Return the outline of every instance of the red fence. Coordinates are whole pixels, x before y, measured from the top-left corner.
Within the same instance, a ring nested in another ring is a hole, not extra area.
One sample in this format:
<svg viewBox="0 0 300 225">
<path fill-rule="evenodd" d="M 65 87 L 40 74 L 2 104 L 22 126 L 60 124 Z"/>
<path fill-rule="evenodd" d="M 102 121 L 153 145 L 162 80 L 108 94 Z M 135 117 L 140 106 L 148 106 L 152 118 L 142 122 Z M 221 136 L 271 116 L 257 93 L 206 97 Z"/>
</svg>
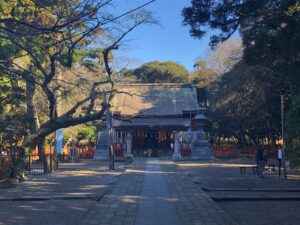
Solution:
<svg viewBox="0 0 300 225">
<path fill-rule="evenodd" d="M 77 147 L 77 154 L 78 154 L 80 158 L 92 159 L 94 157 L 95 151 L 95 147 L 89 146 L 86 146 L 82 147 Z"/>
<path fill-rule="evenodd" d="M 241 152 L 244 156 L 251 158 L 255 157 L 257 146 L 253 145 L 253 146 L 246 147 L 243 151 L 239 151 L 239 149 L 235 146 L 213 146 L 211 147 L 213 156 L 216 157 L 238 157 Z M 277 151 L 278 147 L 276 146 L 273 148 L 268 147 L 270 146 L 264 146 L 264 152 L 267 157 L 273 157 L 277 155 Z"/>
<path fill-rule="evenodd" d="M 256 152 L 256 148 L 258 147 L 255 146 L 248 146 L 250 147 L 246 147 L 246 149 L 244 151 L 244 155 L 249 158 L 251 158 L 255 157 Z"/>
<path fill-rule="evenodd" d="M 212 152 L 213 156 L 218 157 L 238 157 L 239 153 L 238 149 L 236 148 L 238 147 L 232 146 L 212 146 Z"/>
<path fill-rule="evenodd" d="M 114 154 L 115 157 L 123 157 L 124 155 L 125 150 L 126 152 L 126 144 L 122 143 L 119 143 L 111 145 L 113 146 Z"/>
<path fill-rule="evenodd" d="M 181 143 L 180 146 L 181 156 L 182 156 L 186 157 L 191 156 L 191 151 L 190 144 Z"/>
</svg>

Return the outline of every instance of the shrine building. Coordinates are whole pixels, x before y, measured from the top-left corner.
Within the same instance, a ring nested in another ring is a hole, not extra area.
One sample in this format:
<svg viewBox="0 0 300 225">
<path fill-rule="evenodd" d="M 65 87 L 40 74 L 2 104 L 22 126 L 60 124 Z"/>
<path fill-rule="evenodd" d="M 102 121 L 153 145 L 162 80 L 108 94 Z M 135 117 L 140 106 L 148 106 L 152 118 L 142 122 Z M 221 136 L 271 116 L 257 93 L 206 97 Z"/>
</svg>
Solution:
<svg viewBox="0 0 300 225">
<path fill-rule="evenodd" d="M 192 136 L 196 138 L 194 131 L 198 130 L 196 118 L 203 117 L 204 109 L 198 106 L 196 87 L 191 84 L 172 84 L 168 83 L 142 84 L 138 84 L 118 84 L 117 87 L 118 92 L 111 102 L 110 113 L 110 119 L 104 123 L 105 125 L 98 134 L 96 157 L 104 159 L 108 157 L 108 147 L 109 143 L 113 146 L 115 157 L 123 157 L 127 155 L 134 156 L 171 156 L 175 153 L 180 154 L 179 158 L 184 157 L 193 157 L 192 141 Z M 206 139 L 203 143 L 207 144 Z"/>
</svg>

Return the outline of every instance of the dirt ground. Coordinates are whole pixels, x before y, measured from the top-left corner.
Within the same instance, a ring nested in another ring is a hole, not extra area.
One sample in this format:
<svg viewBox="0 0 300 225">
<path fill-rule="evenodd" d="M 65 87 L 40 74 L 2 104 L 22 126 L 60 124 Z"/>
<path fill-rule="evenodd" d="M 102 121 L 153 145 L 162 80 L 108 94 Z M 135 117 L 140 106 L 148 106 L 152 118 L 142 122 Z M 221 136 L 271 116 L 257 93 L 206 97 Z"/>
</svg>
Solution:
<svg viewBox="0 0 300 225">
<path fill-rule="evenodd" d="M 14 188 L 0 188 L 0 225 L 73 225 L 78 223 L 88 211 L 92 207 L 96 204 L 97 199 L 106 193 L 109 189 L 113 188 L 113 184 L 123 172 L 122 164 L 116 164 L 117 171 L 113 172 L 108 170 L 108 164 L 105 162 L 89 160 L 82 160 L 81 162 L 73 163 L 60 163 L 58 171 L 50 174 L 34 175 L 30 175 L 28 181 L 19 184 Z"/>
<path fill-rule="evenodd" d="M 241 225 L 300 225 L 300 171 L 287 170 L 288 179 L 279 178 L 277 167 L 276 172 L 269 170 L 267 166 L 265 173 L 265 178 L 259 178 L 251 169 L 247 169 L 246 174 L 240 174 L 240 166 L 245 165 L 254 165 L 253 159 L 217 159 L 210 161 L 204 161 L 178 162 L 177 165 L 181 167 L 193 180 L 205 190 L 207 194 L 213 198 L 225 211 Z M 269 161 L 276 163 L 274 159 Z"/>
</svg>

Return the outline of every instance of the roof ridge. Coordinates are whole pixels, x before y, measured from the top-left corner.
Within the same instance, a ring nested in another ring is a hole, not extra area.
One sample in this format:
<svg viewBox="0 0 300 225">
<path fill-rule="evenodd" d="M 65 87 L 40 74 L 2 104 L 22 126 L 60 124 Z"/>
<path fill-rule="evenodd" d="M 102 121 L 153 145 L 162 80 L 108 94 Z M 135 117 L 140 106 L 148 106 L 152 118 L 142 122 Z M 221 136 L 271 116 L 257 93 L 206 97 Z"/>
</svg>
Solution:
<svg viewBox="0 0 300 225">
<path fill-rule="evenodd" d="M 115 83 L 116 86 L 151 86 L 168 87 L 179 87 L 183 88 L 187 87 L 191 88 L 192 87 L 196 87 L 191 83 Z"/>
</svg>

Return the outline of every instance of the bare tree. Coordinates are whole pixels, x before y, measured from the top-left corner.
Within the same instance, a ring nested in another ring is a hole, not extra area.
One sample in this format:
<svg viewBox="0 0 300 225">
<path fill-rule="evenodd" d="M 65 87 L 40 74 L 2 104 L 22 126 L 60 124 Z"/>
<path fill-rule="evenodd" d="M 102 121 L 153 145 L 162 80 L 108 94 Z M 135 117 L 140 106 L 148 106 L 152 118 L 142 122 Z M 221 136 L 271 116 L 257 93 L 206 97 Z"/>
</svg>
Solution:
<svg viewBox="0 0 300 225">
<path fill-rule="evenodd" d="M 218 45 L 215 50 L 210 50 L 208 53 L 208 64 L 217 74 L 219 76 L 229 71 L 235 64 L 241 60 L 243 52 L 241 41 L 239 38 L 231 38 Z"/>
<path fill-rule="evenodd" d="M 112 0 L 85 0 L 77 1 L 73 0 L 47 1 L 35 0 L 30 2 L 24 14 L 22 1 L 15 3 L 8 14 L 0 19 L 0 41 L 14 50 L 14 54 L 7 54 L 0 57 L 0 69 L 5 73 L 11 73 L 25 81 L 26 87 L 27 120 L 31 125 L 25 144 L 29 147 L 43 142 L 45 137 L 60 128 L 64 128 L 95 120 L 100 119 L 108 105 L 104 98 L 112 99 L 116 90 L 114 86 L 114 77 L 117 72 L 112 69 L 112 51 L 117 50 L 128 33 L 143 24 L 157 23 L 150 13 L 141 9 L 155 0 L 150 1 L 120 15 L 114 16 L 110 12 Z M 84 91 L 72 105 L 64 108 L 62 113 L 58 114 L 58 106 L 60 101 L 67 97 L 71 87 L 77 86 L 80 88 L 82 79 L 77 79 L 73 84 L 71 76 L 75 73 L 62 73 L 66 70 L 76 71 L 76 60 L 85 61 L 90 55 L 80 55 L 84 51 L 88 52 L 92 49 L 98 49 L 94 53 L 103 66 L 103 74 L 90 80 Z M 46 116 L 40 126 L 36 126 L 34 97 L 38 88 L 44 102 Z M 96 46 L 96 40 L 102 44 Z M 62 78 L 61 74 L 68 74 Z"/>
</svg>

